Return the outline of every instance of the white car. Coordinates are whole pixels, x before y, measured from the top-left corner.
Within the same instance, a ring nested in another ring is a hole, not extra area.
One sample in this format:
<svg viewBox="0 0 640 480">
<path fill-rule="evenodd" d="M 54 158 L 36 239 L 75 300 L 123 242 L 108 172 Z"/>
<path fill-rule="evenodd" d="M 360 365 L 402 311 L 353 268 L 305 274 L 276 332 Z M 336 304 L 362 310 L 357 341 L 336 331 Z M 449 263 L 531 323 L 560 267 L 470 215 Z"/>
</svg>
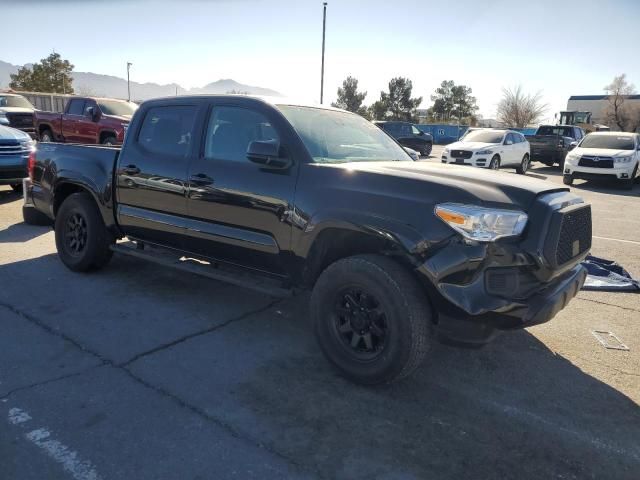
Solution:
<svg viewBox="0 0 640 480">
<path fill-rule="evenodd" d="M 442 154 L 442 163 L 469 165 L 482 168 L 498 169 L 502 167 L 508 167 L 515 168 L 519 174 L 525 174 L 530 164 L 530 149 L 528 141 L 521 133 L 509 130 L 487 129 L 478 129 L 468 132 L 460 141 L 447 145 Z"/>
<path fill-rule="evenodd" d="M 574 179 L 617 179 L 624 188 L 631 189 L 635 180 L 640 174 L 639 168 L 640 156 L 640 135 L 635 133 L 619 132 L 596 132 L 586 135 L 576 147 L 568 153 L 565 159 L 563 180 L 564 184 L 571 185 Z"/>
</svg>

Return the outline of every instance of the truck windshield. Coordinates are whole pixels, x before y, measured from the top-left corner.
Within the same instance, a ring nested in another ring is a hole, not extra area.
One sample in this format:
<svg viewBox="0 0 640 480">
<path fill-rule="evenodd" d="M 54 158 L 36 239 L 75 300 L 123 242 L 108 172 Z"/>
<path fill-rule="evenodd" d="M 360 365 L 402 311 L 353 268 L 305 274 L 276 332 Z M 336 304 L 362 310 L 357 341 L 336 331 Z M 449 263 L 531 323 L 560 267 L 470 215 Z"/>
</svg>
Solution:
<svg viewBox="0 0 640 480">
<path fill-rule="evenodd" d="M 411 157 L 381 129 L 356 114 L 310 107 L 279 105 L 279 109 L 296 130 L 314 161 L 318 163 L 340 163 L 362 161 L 412 161 Z"/>
<path fill-rule="evenodd" d="M 0 96 L 0 107 L 14 107 L 34 109 L 33 105 L 25 98 L 20 96 Z"/>
<path fill-rule="evenodd" d="M 607 135 L 588 134 L 584 139 L 580 145 L 581 148 L 596 148 L 603 149 L 626 150 L 634 150 L 635 146 L 633 137 L 629 136 Z"/>
<path fill-rule="evenodd" d="M 472 131 L 464 136 L 463 141 L 468 142 L 495 143 L 501 143 L 504 136 L 504 132 L 489 131 L 483 130 L 478 130 L 476 131 Z"/>
<path fill-rule="evenodd" d="M 102 112 L 107 115 L 124 116 L 132 116 L 137 109 L 138 105 L 132 102 L 117 101 L 107 100 L 98 100 L 97 102 Z"/>
</svg>

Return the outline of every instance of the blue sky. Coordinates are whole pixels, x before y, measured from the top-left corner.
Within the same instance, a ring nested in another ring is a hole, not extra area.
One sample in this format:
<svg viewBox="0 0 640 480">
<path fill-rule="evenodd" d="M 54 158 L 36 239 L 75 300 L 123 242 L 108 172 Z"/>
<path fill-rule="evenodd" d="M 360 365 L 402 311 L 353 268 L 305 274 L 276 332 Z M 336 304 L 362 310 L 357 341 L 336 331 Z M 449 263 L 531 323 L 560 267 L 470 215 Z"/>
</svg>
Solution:
<svg viewBox="0 0 640 480">
<path fill-rule="evenodd" d="M 624 72 L 640 89 L 640 0 L 509 1 L 505 0 L 395 1 L 328 0 L 325 84 L 325 101 L 334 100 L 337 88 L 347 75 L 354 75 L 368 93 L 367 104 L 375 101 L 392 76 L 408 76 L 413 82 L 415 96 L 424 96 L 424 107 L 430 104 L 429 96 L 442 80 L 449 79 L 472 87 L 483 117 L 493 117 L 502 87 L 522 84 L 527 92 L 541 92 L 549 107 L 548 116 L 564 108 L 571 94 L 600 94 L 614 76 Z M 17 20 L 2 23 L 3 37 L 0 60 L 21 64 L 40 60 L 54 49 L 73 62 L 78 70 L 126 77 L 126 61 L 132 61 L 131 78 L 139 82 L 178 83 L 186 87 L 200 86 L 224 77 L 248 84 L 271 88 L 292 96 L 318 101 L 321 45 L 322 1 L 301 0 L 0 0 L 0 16 Z"/>
</svg>

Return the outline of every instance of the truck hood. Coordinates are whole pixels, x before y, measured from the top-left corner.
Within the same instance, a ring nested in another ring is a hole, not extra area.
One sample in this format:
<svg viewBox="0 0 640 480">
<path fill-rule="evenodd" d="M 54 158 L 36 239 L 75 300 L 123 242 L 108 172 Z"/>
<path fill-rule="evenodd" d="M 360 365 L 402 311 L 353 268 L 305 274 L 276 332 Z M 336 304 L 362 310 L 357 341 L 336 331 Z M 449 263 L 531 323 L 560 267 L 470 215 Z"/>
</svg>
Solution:
<svg viewBox="0 0 640 480">
<path fill-rule="evenodd" d="M 578 147 L 571 151 L 572 154 L 591 156 L 605 157 L 628 156 L 634 154 L 633 150 L 604 149 L 600 148 L 582 148 Z"/>
<path fill-rule="evenodd" d="M 21 107 L 0 107 L 0 113 L 33 113 L 34 111 L 33 109 Z"/>
<path fill-rule="evenodd" d="M 567 187 L 560 187 L 548 182 L 530 177 L 511 173 L 480 169 L 463 166 L 422 162 L 396 162 L 357 162 L 334 164 L 326 164 L 321 166 L 345 170 L 346 177 L 360 177 L 359 189 L 378 189 L 378 193 L 391 196 L 407 197 L 411 196 L 430 197 L 437 196 L 437 202 L 448 202 L 469 203 L 488 206 L 500 206 L 508 208 L 518 207 L 526 211 L 537 196 L 544 192 L 559 191 L 569 191 Z M 370 177 L 381 175 L 388 177 L 384 182 L 376 181 Z M 384 192 L 379 192 L 379 184 L 384 184 Z M 395 180 L 389 181 L 389 176 Z M 428 196 L 423 194 L 429 192 Z"/>
<path fill-rule="evenodd" d="M 450 150 L 463 150 L 474 151 L 493 147 L 497 147 L 501 144 L 492 143 L 476 142 L 471 142 L 459 141 L 448 145 L 446 148 Z"/>
<path fill-rule="evenodd" d="M 104 115 L 105 118 L 110 119 L 116 121 L 126 122 L 130 122 L 132 117 L 131 115 Z"/>
</svg>

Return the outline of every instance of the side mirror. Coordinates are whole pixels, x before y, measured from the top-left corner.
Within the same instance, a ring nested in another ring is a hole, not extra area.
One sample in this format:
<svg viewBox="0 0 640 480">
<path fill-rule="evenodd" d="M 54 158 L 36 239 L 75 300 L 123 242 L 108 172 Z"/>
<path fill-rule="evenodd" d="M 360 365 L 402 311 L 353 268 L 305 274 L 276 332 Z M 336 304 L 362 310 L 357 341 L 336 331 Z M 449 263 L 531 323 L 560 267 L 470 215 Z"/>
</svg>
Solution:
<svg viewBox="0 0 640 480">
<path fill-rule="evenodd" d="M 254 141 L 249 144 L 247 150 L 247 158 L 251 161 L 265 168 L 276 169 L 287 169 L 291 164 L 291 160 L 280 156 L 280 149 L 279 142 L 274 140 L 268 140 L 266 141 Z"/>
<path fill-rule="evenodd" d="M 576 147 L 577 147 L 579 142 L 575 141 L 570 143 L 569 148 L 570 150 L 575 148 Z"/>
<path fill-rule="evenodd" d="M 423 136 L 425 135 L 424 131 L 420 130 L 419 131 L 418 136 Z"/>
<path fill-rule="evenodd" d="M 503 143 L 508 146 L 509 145 L 513 145 L 513 141 L 511 140 L 507 140 Z"/>
</svg>

